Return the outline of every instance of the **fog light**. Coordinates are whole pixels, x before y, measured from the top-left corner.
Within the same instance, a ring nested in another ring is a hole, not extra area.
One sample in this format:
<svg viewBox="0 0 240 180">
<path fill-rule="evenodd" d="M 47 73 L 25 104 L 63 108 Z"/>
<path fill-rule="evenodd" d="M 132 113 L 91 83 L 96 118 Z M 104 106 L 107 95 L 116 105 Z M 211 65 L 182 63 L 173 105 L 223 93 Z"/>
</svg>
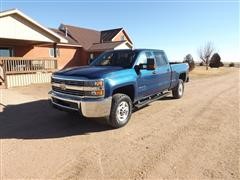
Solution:
<svg viewBox="0 0 240 180">
<path fill-rule="evenodd" d="M 95 96 L 103 96 L 104 94 L 104 90 L 95 90 L 97 91 L 92 91 L 91 94 Z"/>
</svg>

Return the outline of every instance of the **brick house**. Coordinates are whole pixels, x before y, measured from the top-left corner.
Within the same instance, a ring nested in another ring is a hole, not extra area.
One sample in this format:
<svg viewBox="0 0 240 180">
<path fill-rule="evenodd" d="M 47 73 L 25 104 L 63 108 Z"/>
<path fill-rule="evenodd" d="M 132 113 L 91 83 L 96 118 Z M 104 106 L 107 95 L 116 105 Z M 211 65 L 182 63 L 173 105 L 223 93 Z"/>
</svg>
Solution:
<svg viewBox="0 0 240 180">
<path fill-rule="evenodd" d="M 80 65 L 84 65 L 88 64 L 89 59 L 93 58 L 103 52 L 107 50 L 118 49 L 128 49 L 134 47 L 131 40 L 123 28 L 114 29 L 102 31 L 98 31 L 90 29 L 83 28 L 67 25 L 61 24 L 58 29 L 51 29 L 51 30 L 64 38 L 68 39 L 68 45 L 73 46 L 69 49 L 74 49 L 75 51 L 74 55 L 68 52 L 62 52 L 62 47 L 66 44 L 57 44 L 57 48 L 59 49 L 59 67 L 62 68 L 72 66 Z M 70 56 L 72 59 L 68 62 Z M 80 47 L 72 47 L 74 46 L 82 46 Z M 61 53 L 63 56 L 65 57 L 61 57 Z"/>
<path fill-rule="evenodd" d="M 61 24 L 58 29 L 48 28 L 43 26 L 17 9 L 0 12 L 0 83 L 7 80 L 7 74 L 9 77 L 8 83 L 11 81 L 10 75 L 18 75 L 18 77 L 31 73 L 31 77 L 34 73 L 46 72 L 45 73 L 49 71 L 49 75 L 44 74 L 47 78 L 42 82 L 49 81 L 50 73 L 55 69 L 61 69 L 73 66 L 87 65 L 89 60 L 90 59 L 95 57 L 106 50 L 119 49 L 128 49 L 133 47 L 133 42 L 123 28 L 112 29 L 108 30 L 100 31 L 67 25 Z M 34 79 L 45 79 L 43 78 L 39 78 L 31 79 L 31 78 L 27 84 L 37 81 Z M 8 85 L 10 87 L 16 85 Z M 20 84 L 21 85 L 27 85 L 25 84 Z"/>
</svg>

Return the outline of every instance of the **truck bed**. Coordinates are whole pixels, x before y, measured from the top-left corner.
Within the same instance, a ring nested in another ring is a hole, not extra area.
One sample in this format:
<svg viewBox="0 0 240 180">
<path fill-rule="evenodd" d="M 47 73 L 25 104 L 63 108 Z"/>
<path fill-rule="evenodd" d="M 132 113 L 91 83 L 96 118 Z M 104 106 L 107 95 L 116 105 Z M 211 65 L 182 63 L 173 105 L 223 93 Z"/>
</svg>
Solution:
<svg viewBox="0 0 240 180">
<path fill-rule="evenodd" d="M 189 67 L 188 63 L 175 62 L 171 62 L 169 63 L 171 67 L 173 73 L 178 73 L 178 74 L 186 72 L 188 72 Z"/>
</svg>

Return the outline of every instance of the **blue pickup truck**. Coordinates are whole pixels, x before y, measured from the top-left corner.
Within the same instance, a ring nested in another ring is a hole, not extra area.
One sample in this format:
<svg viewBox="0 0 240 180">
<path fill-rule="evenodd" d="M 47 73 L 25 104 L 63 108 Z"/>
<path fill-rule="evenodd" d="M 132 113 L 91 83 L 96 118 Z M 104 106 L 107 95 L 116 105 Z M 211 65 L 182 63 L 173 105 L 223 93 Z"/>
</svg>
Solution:
<svg viewBox="0 0 240 180">
<path fill-rule="evenodd" d="M 52 86 L 52 90 L 49 92 L 51 103 L 54 107 L 61 110 L 70 112 L 74 111 L 78 112 L 84 117 L 90 118 L 103 117 L 107 120 L 108 124 L 115 128 L 121 127 L 127 124 L 131 116 L 133 108 L 140 108 L 155 100 L 165 97 L 171 92 L 175 99 L 183 97 L 184 87 L 184 82 L 188 82 L 189 78 L 188 74 L 189 70 L 189 67 L 187 63 L 169 63 L 164 51 L 160 50 L 146 49 L 135 49 L 133 50 L 117 50 L 104 52 L 93 61 L 90 65 L 65 69 L 54 73 L 51 80 Z"/>
</svg>

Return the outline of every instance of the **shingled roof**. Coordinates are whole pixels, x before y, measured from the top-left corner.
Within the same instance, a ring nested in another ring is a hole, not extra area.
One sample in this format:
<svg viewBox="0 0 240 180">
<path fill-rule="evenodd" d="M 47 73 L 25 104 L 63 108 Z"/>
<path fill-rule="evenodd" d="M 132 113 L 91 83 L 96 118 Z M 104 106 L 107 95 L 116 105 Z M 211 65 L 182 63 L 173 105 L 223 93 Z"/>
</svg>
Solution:
<svg viewBox="0 0 240 180">
<path fill-rule="evenodd" d="M 80 44 L 74 39 L 69 35 L 67 36 L 65 36 L 65 32 L 58 29 L 50 28 L 50 29 L 59 35 L 63 37 L 68 40 L 68 44 L 75 45 L 79 45 L 80 47 Z"/>
<path fill-rule="evenodd" d="M 101 31 L 100 43 L 101 42 L 107 42 L 112 41 L 112 39 L 124 28 L 116 28 L 118 29 L 113 29 Z"/>
<path fill-rule="evenodd" d="M 110 30 L 98 31 L 90 29 L 83 28 L 67 25 L 61 24 L 59 28 L 60 29 L 52 29 L 53 31 L 67 39 L 69 42 L 68 44 L 76 45 L 80 45 L 81 46 L 86 50 L 92 51 L 94 50 L 98 51 L 103 50 L 113 49 L 124 42 L 126 41 L 117 41 L 113 42 L 112 40 L 119 32 L 123 30 L 123 28 L 112 29 Z M 65 31 L 67 31 L 67 36 L 65 36 Z"/>
<path fill-rule="evenodd" d="M 83 28 L 67 25 L 61 25 L 60 28 L 61 29 L 65 28 L 65 31 L 67 28 L 67 34 L 71 36 L 71 38 L 72 38 L 80 44 L 84 49 L 88 49 L 93 45 L 91 44 L 96 43 L 100 41 L 100 32 L 95 30 Z"/>
</svg>

